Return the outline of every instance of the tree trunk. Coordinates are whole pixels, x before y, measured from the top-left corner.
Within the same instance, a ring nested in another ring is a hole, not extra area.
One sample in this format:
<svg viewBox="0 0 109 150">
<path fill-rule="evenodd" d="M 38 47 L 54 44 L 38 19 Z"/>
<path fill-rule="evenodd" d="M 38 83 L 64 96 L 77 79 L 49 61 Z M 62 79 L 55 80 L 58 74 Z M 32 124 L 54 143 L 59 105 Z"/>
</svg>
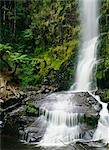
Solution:
<svg viewBox="0 0 109 150">
<path fill-rule="evenodd" d="M 11 70 L 12 72 L 12 69 L 10 65 L 9 65 L 7 61 L 5 61 L 1 56 L 1 59 L 7 66 L 10 72 Z"/>
<path fill-rule="evenodd" d="M 2 27 L 2 21 L 3 23 L 2 18 L 2 3 L 0 3 L 0 43 L 2 40 L 1 36 L 2 38 L 1 33 L 2 29 L 1 31 Z"/>
<path fill-rule="evenodd" d="M 18 65 L 18 63 L 16 63 L 15 66 L 15 68 L 12 74 L 14 76 L 16 72 Z"/>
<path fill-rule="evenodd" d="M 16 1 L 14 1 L 14 19 L 13 32 L 13 37 L 15 37 L 16 33 Z"/>
<path fill-rule="evenodd" d="M 4 4 L 3 15 L 3 25 L 5 25 L 6 15 L 6 1 L 4 0 Z"/>
</svg>

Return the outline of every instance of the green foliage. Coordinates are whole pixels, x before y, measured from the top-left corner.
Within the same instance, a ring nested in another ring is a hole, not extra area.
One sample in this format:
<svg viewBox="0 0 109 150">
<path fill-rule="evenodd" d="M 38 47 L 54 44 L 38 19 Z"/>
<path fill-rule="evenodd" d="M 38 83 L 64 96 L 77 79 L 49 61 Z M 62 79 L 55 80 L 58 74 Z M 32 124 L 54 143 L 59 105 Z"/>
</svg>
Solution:
<svg viewBox="0 0 109 150">
<path fill-rule="evenodd" d="M 34 116 L 38 115 L 38 108 L 36 108 L 36 106 L 31 102 L 26 102 L 25 109 L 26 109 L 26 113 L 29 115 L 36 115 Z"/>
<path fill-rule="evenodd" d="M 73 39 L 73 38 L 77 38 L 78 32 L 78 15 L 76 9 L 76 5 L 75 1 L 59 1 L 57 0 L 53 2 L 50 0 L 51 1 L 44 0 L 46 1 L 40 1 L 34 0 L 36 1 L 32 1 L 32 5 L 31 18 L 32 21 L 31 26 L 33 32 L 35 32 L 32 34 L 35 34 L 35 41 L 37 47 L 40 47 L 45 49 L 49 47 L 54 47 L 58 45 L 62 45 L 63 43 Z"/>
<path fill-rule="evenodd" d="M 34 0 L 29 1 L 15 1 L 3 3 L 1 5 L 3 13 L 2 14 L 2 43 L 5 43 L 4 45 L 0 45 L 0 50 L 5 51 L 5 55 L 4 59 L 8 64 L 11 68 L 15 75 L 18 76 L 21 85 L 23 86 L 34 85 L 38 84 L 43 83 L 44 79 L 50 76 L 52 80 L 59 84 L 61 77 L 67 81 L 70 75 L 71 78 L 71 70 L 74 70 L 72 63 L 74 63 L 74 59 L 75 51 L 78 46 L 78 35 L 80 28 L 79 29 L 78 18 L 77 5 L 76 1 L 60 1 L 44 0 L 40 1 Z M 63 74 L 61 70 L 64 70 L 64 76 Z M 59 73 L 59 78 L 57 77 Z M 6 44 L 7 42 L 10 44 Z M 71 60 L 72 58 L 72 62 L 70 62 Z M 6 7 L 6 9 L 3 8 Z"/>
<path fill-rule="evenodd" d="M 109 101 L 109 90 L 106 91 L 106 96 Z"/>
<path fill-rule="evenodd" d="M 36 67 L 33 67 L 31 62 L 27 62 L 27 63 L 22 65 L 22 68 L 19 74 L 19 78 L 21 82 L 21 84 L 23 87 L 27 87 L 29 85 L 34 85 L 34 86 L 39 83 L 40 79 L 40 76 L 34 72 L 36 71 L 35 68 Z"/>
<path fill-rule="evenodd" d="M 108 102 L 109 102 L 109 89 L 105 91 L 103 97 L 103 101 Z"/>
<path fill-rule="evenodd" d="M 79 23 L 78 2 L 77 0 L 63 0 L 65 1 L 57 0 L 33 0 L 27 1 L 23 0 L 21 1 L 6 1 L 5 3 L 1 1 L 1 20 L 0 57 L 1 55 L 0 66 L 3 72 L 5 70 L 10 70 L 14 75 L 18 77 L 20 85 L 25 87 L 29 85 L 35 85 L 43 83 L 45 78 L 49 77 L 53 81 L 47 84 L 58 84 L 61 89 L 65 89 L 69 87 L 72 82 L 72 78 L 74 78 L 75 68 L 74 66 L 76 61 L 75 60 L 79 43 L 79 37 L 80 27 Z M 109 8 L 109 0 L 104 0 L 101 5 L 100 12 L 101 10 L 100 25 L 100 36 L 98 46 L 99 53 L 98 57 L 100 60 L 98 65 L 97 78 L 100 87 L 108 87 L 109 83 L 109 76 L 108 78 L 109 70 L 109 20 L 108 16 Z"/>
<path fill-rule="evenodd" d="M 0 53 L 8 53 L 11 49 L 12 51 L 12 47 L 7 43 L 5 44 L 0 44 Z"/>
<path fill-rule="evenodd" d="M 109 1 L 107 0 L 103 1 L 102 0 L 101 9 L 100 25 L 100 36 L 98 44 L 98 48 L 99 52 L 98 58 L 100 59 L 98 66 L 97 75 L 99 86 L 103 88 L 108 88 L 109 86 L 109 27 L 108 29 L 109 25 L 109 13 L 108 15 L 109 9 Z"/>
<path fill-rule="evenodd" d="M 84 120 L 86 124 L 92 127 L 96 128 L 96 126 L 98 123 L 99 115 L 98 117 L 96 116 L 88 116 L 90 117 L 87 116 L 86 115 Z"/>
<path fill-rule="evenodd" d="M 0 60 L 1 58 L 0 62 L 1 70 L 6 66 L 6 68 L 8 68 L 11 72 L 12 70 L 11 66 L 10 66 L 8 61 L 6 60 L 9 58 L 11 50 L 12 50 L 12 47 L 7 43 L 5 44 L 0 44 Z"/>
</svg>

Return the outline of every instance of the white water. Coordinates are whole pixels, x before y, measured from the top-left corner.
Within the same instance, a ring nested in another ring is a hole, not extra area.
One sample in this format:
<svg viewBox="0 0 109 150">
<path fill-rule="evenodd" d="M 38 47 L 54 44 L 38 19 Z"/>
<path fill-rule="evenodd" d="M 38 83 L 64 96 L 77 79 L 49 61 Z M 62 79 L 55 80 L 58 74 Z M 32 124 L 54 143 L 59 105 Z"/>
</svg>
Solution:
<svg viewBox="0 0 109 150">
<path fill-rule="evenodd" d="M 99 116 L 100 114 L 100 119 L 99 119 L 97 128 L 93 136 L 93 141 L 103 140 L 103 142 L 107 144 L 108 142 L 109 144 L 109 113 L 107 107 L 108 104 L 106 103 L 104 103 L 100 101 L 100 97 L 97 95 L 93 95 L 93 94 L 89 92 L 89 94 L 93 96 L 102 106 L 102 111 L 101 109 Z"/>
<path fill-rule="evenodd" d="M 97 141 L 95 140 L 103 140 L 103 142 L 107 144 L 108 142 L 109 144 L 109 114 L 107 108 L 107 104 L 106 103 L 102 103 L 102 107 L 103 107 L 100 113 L 100 119 L 99 119 L 97 128 L 94 134 L 93 139 L 93 140 Z"/>
<path fill-rule="evenodd" d="M 72 89 L 76 91 L 87 91 L 94 90 L 96 87 L 95 83 L 96 62 L 97 64 L 97 51 L 96 47 L 98 32 L 97 12 L 98 8 L 98 1 L 96 0 L 81 0 L 79 1 L 80 5 L 80 10 L 81 16 L 80 14 L 81 19 L 81 23 L 82 37 L 81 41 L 82 41 L 79 53 L 79 55 L 77 67 L 75 83 L 76 87 L 72 86 L 71 89 L 72 91 Z"/>
<path fill-rule="evenodd" d="M 54 96 L 57 101 L 57 102 L 52 104 L 51 108 L 47 108 L 49 107 L 45 105 L 45 107 L 42 106 L 41 110 L 42 108 L 43 115 L 47 121 L 48 122 L 48 126 L 46 132 L 44 136 L 40 142 L 40 145 L 43 146 L 62 146 L 65 144 L 67 144 L 72 141 L 72 140 L 81 138 L 81 129 L 80 127 L 81 121 L 84 117 L 84 114 L 80 113 L 79 114 L 75 112 L 74 114 L 73 111 L 75 108 L 75 103 L 74 101 L 72 105 L 72 100 L 70 99 L 74 96 L 72 94 L 68 93 L 66 94 L 52 94 L 50 97 Z M 49 110 L 50 109 L 52 110 Z"/>
</svg>

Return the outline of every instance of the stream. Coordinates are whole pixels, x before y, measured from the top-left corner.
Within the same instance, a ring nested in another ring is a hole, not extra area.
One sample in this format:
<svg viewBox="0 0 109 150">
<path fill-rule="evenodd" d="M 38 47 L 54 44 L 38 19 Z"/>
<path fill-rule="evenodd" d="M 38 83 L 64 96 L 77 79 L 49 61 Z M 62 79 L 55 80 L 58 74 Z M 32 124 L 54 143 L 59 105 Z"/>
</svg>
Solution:
<svg viewBox="0 0 109 150">
<path fill-rule="evenodd" d="M 30 145 L 21 143 L 17 137 L 13 136 L 2 135 L 1 138 L 1 149 L 4 150 L 73 150 L 74 148 L 70 146 L 66 147 L 49 147 L 45 148 L 41 147 L 37 147 L 33 145 Z M 90 149 L 88 146 L 88 150 L 109 150 L 106 148 L 94 148 L 90 147 Z M 77 149 L 78 150 L 84 150 L 83 148 L 79 146 L 75 146 L 75 150 Z"/>
</svg>

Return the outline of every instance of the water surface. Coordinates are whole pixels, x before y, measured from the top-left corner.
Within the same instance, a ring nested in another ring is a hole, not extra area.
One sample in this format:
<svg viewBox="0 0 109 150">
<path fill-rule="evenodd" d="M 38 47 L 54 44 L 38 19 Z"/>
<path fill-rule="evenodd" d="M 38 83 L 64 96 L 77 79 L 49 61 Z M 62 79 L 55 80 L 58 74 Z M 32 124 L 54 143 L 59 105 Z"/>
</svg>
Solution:
<svg viewBox="0 0 109 150">
<path fill-rule="evenodd" d="M 21 143 L 17 137 L 13 136 L 2 135 L 1 138 L 1 150 L 75 150 L 73 149 L 78 150 L 85 150 L 81 147 L 77 146 L 74 148 L 71 146 L 70 145 L 66 147 L 56 147 L 58 148 L 54 147 L 50 147 L 46 148 L 40 147 L 36 147 L 36 145 L 30 145 Z M 106 148 L 88 148 L 88 150 L 109 150 Z"/>
</svg>

